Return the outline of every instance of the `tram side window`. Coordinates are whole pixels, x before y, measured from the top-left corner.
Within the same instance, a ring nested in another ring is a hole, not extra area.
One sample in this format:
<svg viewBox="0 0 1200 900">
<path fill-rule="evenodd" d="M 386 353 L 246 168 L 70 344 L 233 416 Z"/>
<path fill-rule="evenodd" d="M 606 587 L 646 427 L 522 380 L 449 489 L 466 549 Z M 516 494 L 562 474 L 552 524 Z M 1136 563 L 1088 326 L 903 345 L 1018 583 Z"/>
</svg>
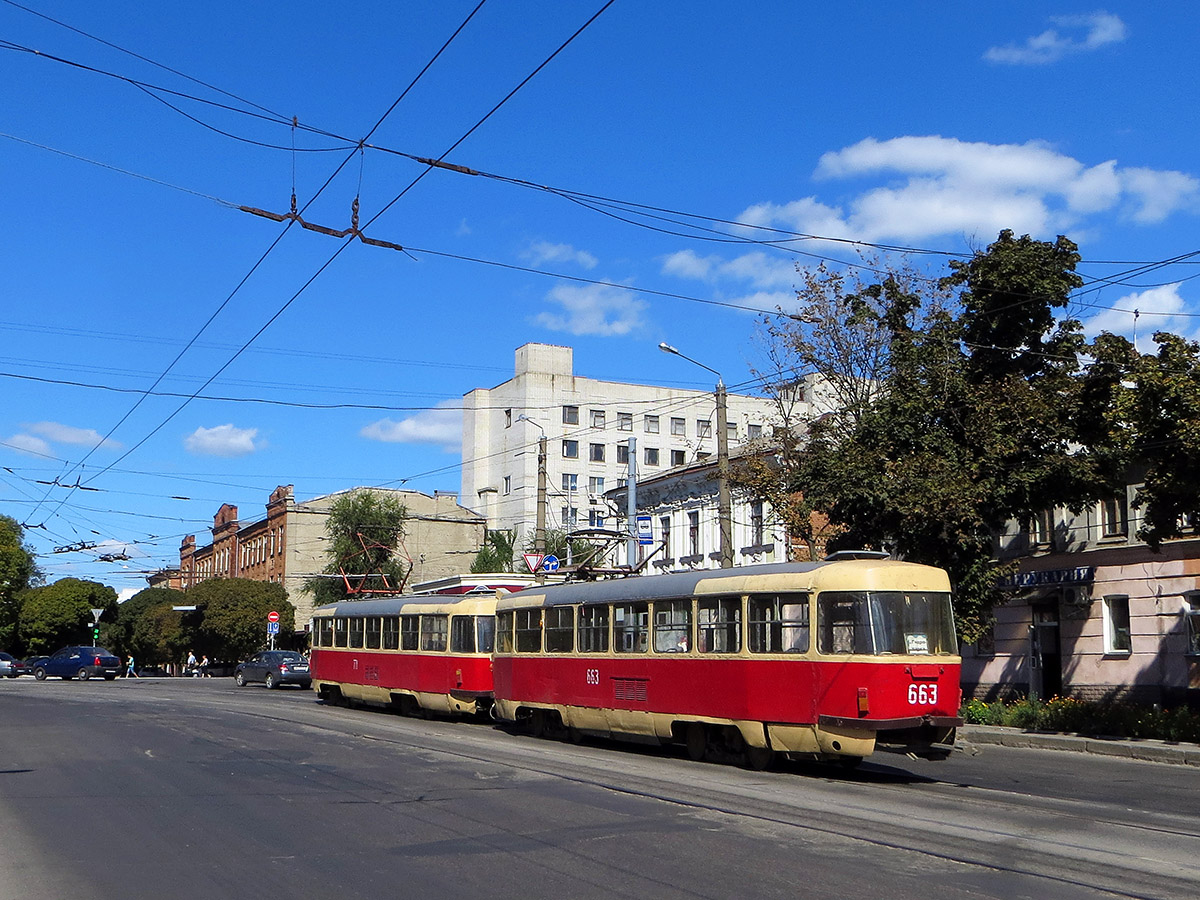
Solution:
<svg viewBox="0 0 1200 900">
<path fill-rule="evenodd" d="M 317 646 L 324 647 L 333 647 L 333 618 L 322 618 L 317 620 Z"/>
<path fill-rule="evenodd" d="M 396 650 L 399 646 L 399 617 L 393 616 L 389 617 L 384 617 L 382 621 L 382 649 L 387 650 Z"/>
<path fill-rule="evenodd" d="M 516 636 L 516 652 L 521 653 L 538 653 L 541 649 L 541 616 L 542 610 L 538 608 L 516 610 L 514 619 Z"/>
<path fill-rule="evenodd" d="M 512 653 L 514 647 L 513 636 L 514 614 L 511 610 L 496 614 L 496 652 L 503 653 Z"/>
<path fill-rule="evenodd" d="M 810 625 L 808 596 L 802 595 L 782 595 L 779 599 L 782 651 L 790 653 L 805 653 L 810 649 Z"/>
<path fill-rule="evenodd" d="M 654 607 L 654 644 L 655 652 L 688 652 L 692 645 L 691 634 L 691 623 L 692 611 L 690 598 L 677 600 L 656 601 Z"/>
<path fill-rule="evenodd" d="M 424 652 L 445 652 L 447 644 L 448 615 L 440 614 L 429 614 L 420 616 L 421 630 L 420 650 Z"/>
<path fill-rule="evenodd" d="M 348 620 L 349 628 L 349 647 L 354 648 L 362 648 L 364 641 L 364 618 L 354 617 Z"/>
<path fill-rule="evenodd" d="M 613 608 L 613 651 L 619 653 L 647 653 L 649 643 L 648 624 L 649 619 L 648 604 L 642 603 L 615 604 Z"/>
<path fill-rule="evenodd" d="M 452 652 L 461 653 L 475 653 L 475 639 L 474 620 L 473 616 L 458 615 L 451 618 L 450 627 L 450 648 Z"/>
<path fill-rule="evenodd" d="M 738 653 L 741 647 L 741 605 L 740 598 L 734 597 L 699 599 L 697 606 L 698 632 L 698 648 L 700 653 Z"/>
<path fill-rule="evenodd" d="M 401 617 L 401 649 L 408 651 L 417 651 L 419 644 L 419 616 L 415 615 L 405 615 Z"/>
<path fill-rule="evenodd" d="M 334 646 L 342 648 L 347 647 L 347 619 L 340 617 L 334 620 Z"/>
<path fill-rule="evenodd" d="M 872 652 L 872 645 L 867 595 L 863 592 L 825 592 L 818 595 L 818 651 L 825 654 L 868 654 Z"/>
<path fill-rule="evenodd" d="M 750 597 L 748 605 L 748 646 L 751 653 L 770 653 L 781 652 L 782 644 L 782 627 L 777 597 Z"/>
<path fill-rule="evenodd" d="M 548 608 L 545 612 L 545 647 L 547 652 L 570 653 L 574 648 L 573 644 L 574 630 L 574 608 L 569 606 Z"/>
<path fill-rule="evenodd" d="M 376 617 L 371 617 L 365 621 L 365 645 L 367 649 L 379 649 L 381 645 L 381 619 Z"/>
<path fill-rule="evenodd" d="M 492 653 L 495 645 L 496 616 L 475 616 L 477 639 L 477 652 L 484 653 Z"/>
<path fill-rule="evenodd" d="M 608 632 L 609 618 L 609 610 L 608 605 L 594 605 L 581 607 L 578 619 L 578 647 L 580 652 L 594 653 L 599 652 L 607 652 L 609 647 L 609 636 Z"/>
</svg>

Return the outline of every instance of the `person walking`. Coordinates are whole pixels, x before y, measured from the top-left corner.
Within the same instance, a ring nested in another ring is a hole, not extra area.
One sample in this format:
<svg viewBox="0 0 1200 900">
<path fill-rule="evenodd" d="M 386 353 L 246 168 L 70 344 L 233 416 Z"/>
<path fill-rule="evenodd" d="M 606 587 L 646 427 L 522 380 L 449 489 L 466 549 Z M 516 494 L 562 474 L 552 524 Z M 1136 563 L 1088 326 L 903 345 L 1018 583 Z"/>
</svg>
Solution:
<svg viewBox="0 0 1200 900">
<path fill-rule="evenodd" d="M 201 660 L 198 672 L 199 677 L 211 677 L 208 670 L 210 664 L 208 656 L 204 655 Z"/>
<path fill-rule="evenodd" d="M 135 667 L 135 661 L 133 655 L 127 656 L 126 677 L 138 677 Z"/>
<path fill-rule="evenodd" d="M 192 650 L 189 650 L 185 667 L 185 675 L 195 675 L 197 664 L 197 660 Z"/>
</svg>

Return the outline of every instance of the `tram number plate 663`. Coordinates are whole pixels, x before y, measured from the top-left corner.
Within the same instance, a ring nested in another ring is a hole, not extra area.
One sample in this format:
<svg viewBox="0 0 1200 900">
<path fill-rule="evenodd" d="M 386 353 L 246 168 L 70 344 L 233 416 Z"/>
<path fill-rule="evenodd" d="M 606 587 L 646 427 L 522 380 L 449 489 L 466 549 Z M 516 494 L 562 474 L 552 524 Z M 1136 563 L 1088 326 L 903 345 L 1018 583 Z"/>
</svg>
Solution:
<svg viewBox="0 0 1200 900">
<path fill-rule="evenodd" d="M 599 670 L 590 668 L 585 670 L 585 680 L 587 685 L 600 685 L 600 677 Z"/>
<path fill-rule="evenodd" d="M 907 697 L 909 705 L 934 705 L 937 701 L 938 687 L 936 683 L 930 684 L 914 684 L 908 685 Z"/>
</svg>

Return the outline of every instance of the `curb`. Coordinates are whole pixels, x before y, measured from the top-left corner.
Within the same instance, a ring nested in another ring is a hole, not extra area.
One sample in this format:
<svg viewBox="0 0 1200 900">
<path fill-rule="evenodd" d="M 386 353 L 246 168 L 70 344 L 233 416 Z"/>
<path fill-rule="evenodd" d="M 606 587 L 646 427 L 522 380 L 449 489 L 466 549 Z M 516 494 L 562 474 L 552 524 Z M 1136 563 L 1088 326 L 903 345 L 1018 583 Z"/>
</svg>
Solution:
<svg viewBox="0 0 1200 900">
<path fill-rule="evenodd" d="M 959 750 L 974 744 L 999 745 L 1016 748 L 1079 752 L 1177 765 L 1200 766 L 1200 744 L 1114 738 L 1085 737 L 1058 733 L 1030 732 L 1003 726 L 966 725 L 958 728 L 958 742 Z"/>
</svg>

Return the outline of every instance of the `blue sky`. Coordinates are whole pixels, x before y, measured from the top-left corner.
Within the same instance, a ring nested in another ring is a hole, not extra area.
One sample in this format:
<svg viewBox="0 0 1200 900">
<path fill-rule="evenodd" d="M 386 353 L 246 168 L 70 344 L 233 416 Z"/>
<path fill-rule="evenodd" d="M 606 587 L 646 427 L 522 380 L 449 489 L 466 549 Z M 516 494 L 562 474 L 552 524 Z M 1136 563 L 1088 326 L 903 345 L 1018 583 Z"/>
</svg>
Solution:
<svg viewBox="0 0 1200 900">
<path fill-rule="evenodd" d="M 398 197 L 426 168 L 412 158 L 442 156 L 604 5 L 602 1 L 486 2 L 371 136 L 368 149 L 354 149 L 472 10 L 474 2 L 197 2 L 92 4 L 69 0 L 0 1 L 0 221 L 3 227 L 0 323 L 0 511 L 24 523 L 48 577 L 90 577 L 127 592 L 144 586 L 145 571 L 175 563 L 183 534 L 204 542 L 219 504 L 236 503 L 244 520 L 260 517 L 273 487 L 292 482 L 300 499 L 363 484 L 457 491 L 460 396 L 511 377 L 514 349 L 528 340 L 572 345 L 578 375 L 705 388 L 709 375 L 655 349 L 664 339 L 741 385 L 758 359 L 754 310 L 792 304 L 797 265 L 856 260 L 853 245 L 810 238 L 785 250 L 751 242 L 767 233 L 674 214 L 957 254 L 985 246 L 1003 227 L 1049 240 L 1062 233 L 1079 243 L 1089 285 L 1073 311 L 1096 329 L 1147 338 L 1156 329 L 1197 333 L 1196 259 L 1127 277 L 1130 269 L 1200 250 L 1194 8 L 1184 4 L 845 4 L 616 1 L 445 158 L 488 175 L 433 170 Z M 347 229 L 356 195 L 365 234 L 407 251 L 345 241 L 244 213 L 237 206 L 287 213 L 293 185 L 306 222 Z M 610 200 L 675 212 L 634 214 Z"/>
</svg>

